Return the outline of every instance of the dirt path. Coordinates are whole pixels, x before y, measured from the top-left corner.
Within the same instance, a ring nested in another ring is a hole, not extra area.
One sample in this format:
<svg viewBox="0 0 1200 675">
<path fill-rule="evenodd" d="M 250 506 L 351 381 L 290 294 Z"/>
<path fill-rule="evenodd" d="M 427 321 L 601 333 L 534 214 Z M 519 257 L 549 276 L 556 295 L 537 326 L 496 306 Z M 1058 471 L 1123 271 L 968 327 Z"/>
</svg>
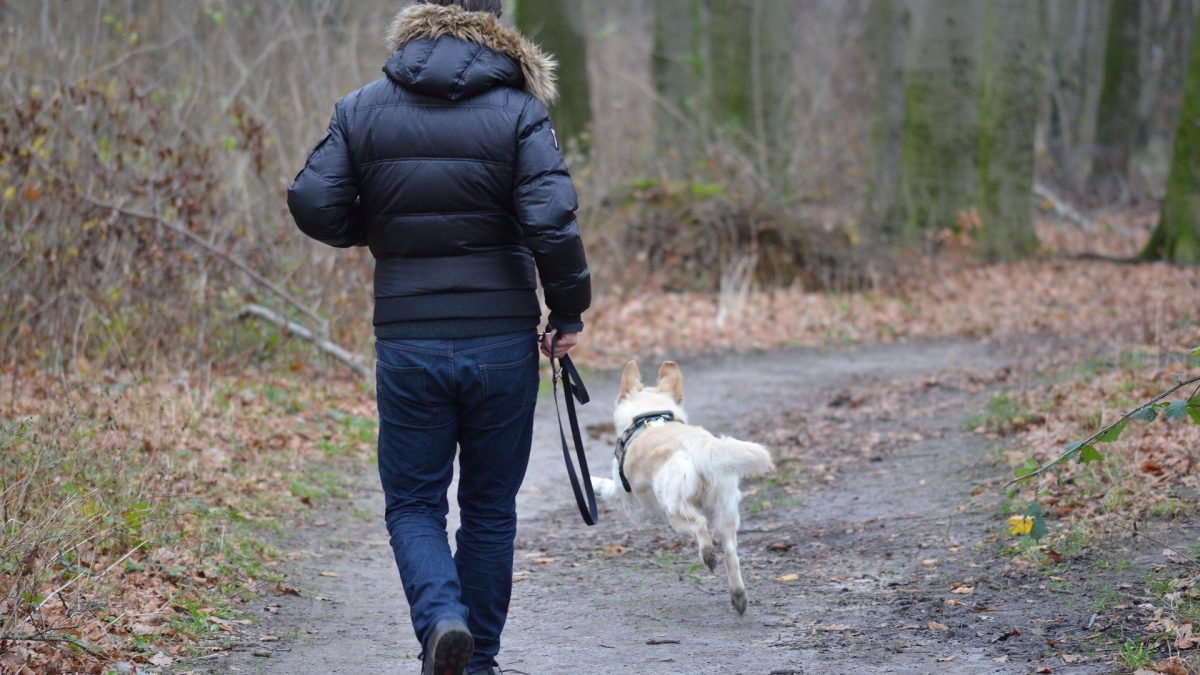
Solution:
<svg viewBox="0 0 1200 675">
<path fill-rule="evenodd" d="M 751 606 L 743 618 L 730 608 L 724 579 L 702 571 L 689 543 L 661 526 L 634 526 L 612 510 L 603 510 L 601 525 L 588 529 L 578 519 L 564 475 L 550 404 L 540 405 L 533 461 L 521 496 L 516 583 L 501 665 L 509 672 L 540 675 L 568 673 L 715 673 L 1030 672 L 1046 655 L 1038 623 L 1049 609 L 971 576 L 985 536 L 996 533 L 997 519 L 970 502 L 972 489 L 993 461 L 982 437 L 962 431 L 965 419 L 1024 363 L 1054 347 L 1043 340 L 1000 344 L 947 341 L 829 351 L 802 350 L 683 363 L 690 418 L 712 430 L 770 442 L 790 435 L 798 448 L 776 479 L 762 483 L 744 502 L 741 547 Z M 356 478 L 353 505 L 332 505 L 282 545 L 295 550 L 286 581 L 303 596 L 272 596 L 250 606 L 261 622 L 232 653 L 190 665 L 215 672 L 312 673 L 418 673 L 417 650 L 379 510 L 382 502 L 373 473 Z M 608 420 L 616 382 L 610 377 L 592 375 L 589 382 L 596 401 L 583 409 L 583 422 L 600 430 Z M 593 469 L 607 474 L 611 447 L 603 432 L 589 444 Z M 1056 672 L 1105 672 L 1111 667 L 1087 656 Z M 973 596 L 949 593 L 955 582 L 976 584 Z M 1022 637 L 1000 638 L 1014 627 Z M 259 643 L 261 634 L 281 638 Z M 793 432 L 806 424 L 809 436 Z"/>
</svg>

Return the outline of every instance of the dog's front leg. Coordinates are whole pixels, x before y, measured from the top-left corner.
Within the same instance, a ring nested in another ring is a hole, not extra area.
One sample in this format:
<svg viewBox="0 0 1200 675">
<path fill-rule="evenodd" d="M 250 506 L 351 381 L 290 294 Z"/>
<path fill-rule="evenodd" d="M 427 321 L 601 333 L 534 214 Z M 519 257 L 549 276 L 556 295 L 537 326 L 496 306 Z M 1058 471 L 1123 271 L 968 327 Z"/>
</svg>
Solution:
<svg viewBox="0 0 1200 675">
<path fill-rule="evenodd" d="M 608 478 L 592 477 L 591 480 L 594 491 L 603 499 L 612 499 L 616 490 L 616 485 L 614 481 Z"/>
</svg>

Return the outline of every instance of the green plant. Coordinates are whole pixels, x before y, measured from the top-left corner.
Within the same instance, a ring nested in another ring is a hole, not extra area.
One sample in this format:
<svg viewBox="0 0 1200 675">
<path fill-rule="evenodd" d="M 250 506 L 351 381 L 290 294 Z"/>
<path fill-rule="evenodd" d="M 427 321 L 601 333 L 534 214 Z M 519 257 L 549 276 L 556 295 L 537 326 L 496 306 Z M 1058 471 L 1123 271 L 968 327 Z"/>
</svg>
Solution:
<svg viewBox="0 0 1200 675">
<path fill-rule="evenodd" d="M 1130 672 L 1135 672 L 1139 670 L 1153 665 L 1155 661 L 1152 650 L 1140 641 L 1126 640 L 1124 644 L 1122 645 L 1118 654 L 1118 660 L 1121 665 Z"/>
<path fill-rule="evenodd" d="M 1083 464 L 1102 461 L 1104 457 L 1095 445 L 1114 442 L 1119 439 L 1131 421 L 1153 422 L 1161 416 L 1165 421 L 1179 421 L 1187 419 L 1200 426 L 1200 375 L 1186 379 L 1182 379 L 1174 386 L 1125 414 L 1114 422 L 1100 429 L 1084 440 L 1071 443 L 1061 455 L 1046 464 L 1040 464 L 1032 458 L 1015 471 L 1015 477 L 1007 483 L 1006 488 L 1045 472 L 1075 456 Z M 1192 386 L 1197 385 L 1186 398 L 1169 401 L 1164 400 L 1176 392 Z M 1193 363 L 1200 362 L 1200 346 L 1190 351 Z"/>
<path fill-rule="evenodd" d="M 1001 393 L 995 395 L 989 400 L 984 409 L 968 418 L 963 425 L 964 429 L 969 430 L 980 428 L 997 433 L 1007 433 L 1017 427 L 1023 426 L 1028 424 L 1037 417 L 1037 413 L 1026 408 L 1021 400 L 1007 393 Z"/>
</svg>

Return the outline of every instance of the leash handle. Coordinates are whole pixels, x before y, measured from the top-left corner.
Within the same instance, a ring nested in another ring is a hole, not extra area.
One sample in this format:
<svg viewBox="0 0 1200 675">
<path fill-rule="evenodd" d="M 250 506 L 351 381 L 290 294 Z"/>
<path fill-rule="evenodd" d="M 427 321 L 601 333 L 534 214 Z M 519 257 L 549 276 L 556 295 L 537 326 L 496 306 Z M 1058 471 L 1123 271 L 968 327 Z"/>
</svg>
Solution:
<svg viewBox="0 0 1200 675">
<path fill-rule="evenodd" d="M 567 354 L 556 360 L 554 356 L 560 335 L 556 331 L 551 339 L 549 351 L 552 371 L 552 387 L 563 455 L 574 496 L 583 521 L 589 526 L 595 525 L 598 519 L 598 509 L 583 444 L 575 407 L 576 400 L 582 405 L 590 402 L 590 397 L 575 366 Z M 579 466 L 578 475 L 573 464 L 558 400 L 558 382 L 561 377 L 568 420 Z M 557 360 L 558 368 L 554 367 Z"/>
</svg>

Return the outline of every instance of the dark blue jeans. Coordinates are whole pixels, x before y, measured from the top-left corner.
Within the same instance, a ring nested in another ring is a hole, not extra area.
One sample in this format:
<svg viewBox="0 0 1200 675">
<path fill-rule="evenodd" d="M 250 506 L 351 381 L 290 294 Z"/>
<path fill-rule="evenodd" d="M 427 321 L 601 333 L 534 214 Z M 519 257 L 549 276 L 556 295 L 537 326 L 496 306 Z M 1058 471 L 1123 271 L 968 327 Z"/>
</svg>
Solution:
<svg viewBox="0 0 1200 675">
<path fill-rule="evenodd" d="M 454 616 L 467 621 L 477 648 L 469 670 L 488 667 L 498 652 L 511 594 L 517 494 L 527 469 L 538 386 L 537 334 L 532 330 L 485 338 L 385 340 L 377 342 L 377 399 L 380 421 L 378 465 L 386 502 L 386 522 L 416 635 L 422 643 L 438 620 Z M 456 444 L 460 451 L 458 501 L 461 521 L 455 553 L 452 558 L 446 533 L 447 492 L 451 483 Z"/>
</svg>

